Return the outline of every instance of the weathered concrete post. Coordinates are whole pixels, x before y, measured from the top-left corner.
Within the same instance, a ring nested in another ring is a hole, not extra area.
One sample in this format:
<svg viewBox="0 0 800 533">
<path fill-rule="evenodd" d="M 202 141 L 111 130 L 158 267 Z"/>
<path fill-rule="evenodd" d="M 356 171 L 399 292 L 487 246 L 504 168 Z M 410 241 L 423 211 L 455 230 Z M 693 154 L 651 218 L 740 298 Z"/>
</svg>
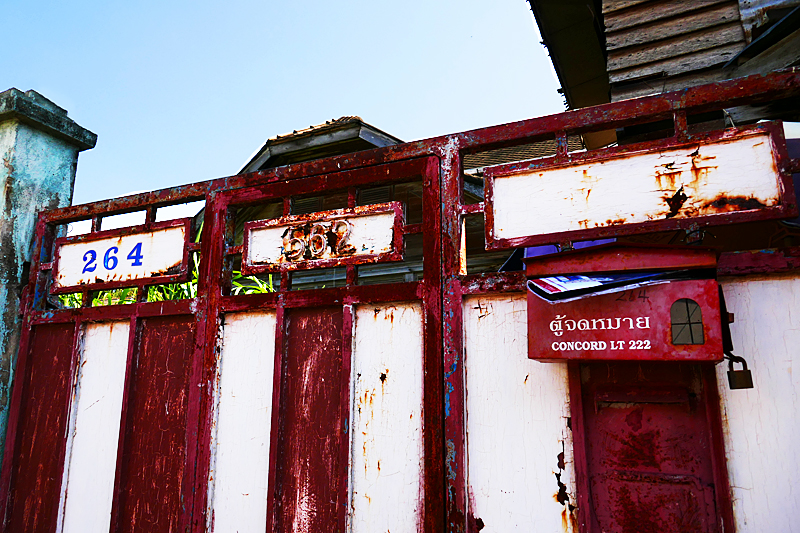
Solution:
<svg viewBox="0 0 800 533">
<path fill-rule="evenodd" d="M 0 93 L 0 465 L 2 461 L 14 364 L 16 359 L 21 324 L 19 309 L 24 264 L 31 260 L 32 246 L 38 211 L 71 204 L 77 163 L 78 152 L 95 147 L 97 135 L 79 126 L 67 116 L 67 112 L 33 90 L 24 93 L 13 88 Z"/>
</svg>

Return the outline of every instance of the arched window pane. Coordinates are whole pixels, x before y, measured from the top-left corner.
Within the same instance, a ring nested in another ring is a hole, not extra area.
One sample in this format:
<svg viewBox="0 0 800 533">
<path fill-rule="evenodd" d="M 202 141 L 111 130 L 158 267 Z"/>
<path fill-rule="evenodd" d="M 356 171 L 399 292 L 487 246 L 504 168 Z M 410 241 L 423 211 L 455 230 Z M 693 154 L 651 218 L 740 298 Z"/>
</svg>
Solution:
<svg viewBox="0 0 800 533">
<path fill-rule="evenodd" d="M 694 301 L 690 299 L 680 299 L 675 302 L 671 308 L 672 343 L 676 345 L 699 344 L 704 344 L 704 339 L 702 317 L 702 313 L 699 305 Z"/>
</svg>

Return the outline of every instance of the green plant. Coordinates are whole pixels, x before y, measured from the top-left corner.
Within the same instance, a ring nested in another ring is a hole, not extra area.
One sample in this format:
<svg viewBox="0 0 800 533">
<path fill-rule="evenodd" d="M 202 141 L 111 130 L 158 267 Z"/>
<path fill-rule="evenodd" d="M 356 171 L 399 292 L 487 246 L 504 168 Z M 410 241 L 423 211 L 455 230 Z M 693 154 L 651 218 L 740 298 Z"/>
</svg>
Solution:
<svg viewBox="0 0 800 533">
<path fill-rule="evenodd" d="M 129 304 L 136 301 L 137 287 L 106 290 L 95 292 L 91 300 L 91 307 L 102 306 Z M 68 294 L 62 294 L 57 296 L 59 302 L 65 308 L 78 308 L 82 306 L 83 301 L 83 297 L 82 293 L 72 293 Z"/>
<path fill-rule="evenodd" d="M 97 292 L 92 300 L 92 306 L 97 306 L 118 305 L 134 303 L 136 300 L 137 288 L 133 287 L 125 288 Z"/>
<path fill-rule="evenodd" d="M 183 283 L 175 283 L 151 286 L 147 286 L 147 301 L 152 302 L 176 300 L 196 298 L 197 292 L 199 273 L 199 253 L 194 253 L 191 259 L 192 267 L 190 280 Z"/>
<path fill-rule="evenodd" d="M 272 275 L 270 274 L 267 280 L 263 280 L 255 276 L 243 276 L 240 271 L 233 271 L 231 280 L 232 284 L 232 293 L 235 295 L 262 294 L 275 292 L 272 280 Z"/>
<path fill-rule="evenodd" d="M 78 308 L 82 306 L 82 293 L 71 293 L 69 294 L 61 294 L 57 295 L 57 299 L 64 308 Z"/>
</svg>

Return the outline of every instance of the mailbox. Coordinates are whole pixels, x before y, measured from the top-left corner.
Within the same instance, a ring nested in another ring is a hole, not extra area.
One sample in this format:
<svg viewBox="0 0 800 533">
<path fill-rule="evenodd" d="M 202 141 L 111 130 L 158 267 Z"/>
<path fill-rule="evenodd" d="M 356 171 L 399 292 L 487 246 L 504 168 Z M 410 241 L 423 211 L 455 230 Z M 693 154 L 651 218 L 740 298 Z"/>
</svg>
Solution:
<svg viewBox="0 0 800 533">
<path fill-rule="evenodd" d="M 525 259 L 528 282 L 528 358 L 544 361 L 588 360 L 631 361 L 674 361 L 719 362 L 723 357 L 719 288 L 715 276 L 717 255 L 714 250 L 699 247 L 639 245 L 613 243 L 596 247 Z"/>
</svg>

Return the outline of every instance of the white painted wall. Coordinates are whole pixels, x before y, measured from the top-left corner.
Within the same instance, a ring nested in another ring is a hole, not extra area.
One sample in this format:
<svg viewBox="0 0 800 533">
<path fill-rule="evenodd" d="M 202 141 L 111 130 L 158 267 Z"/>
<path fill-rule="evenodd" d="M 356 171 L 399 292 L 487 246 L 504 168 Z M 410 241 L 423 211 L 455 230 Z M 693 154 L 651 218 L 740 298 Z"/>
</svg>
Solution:
<svg viewBox="0 0 800 533">
<path fill-rule="evenodd" d="M 422 497 L 423 452 L 422 433 L 423 318 L 421 305 L 416 303 L 385 305 L 361 305 L 356 308 L 352 360 L 352 439 L 350 472 L 351 504 L 349 519 L 352 532 L 416 532 Z"/>
<path fill-rule="evenodd" d="M 481 533 L 517 531 L 558 532 L 571 531 L 572 523 L 565 508 L 554 497 L 560 490 L 554 473 L 559 473 L 575 506 L 571 433 L 566 423 L 569 416 L 567 369 L 564 363 L 541 363 L 527 358 L 527 304 L 524 294 L 468 297 L 464 303 L 468 472 L 468 485 L 471 515 L 482 520 L 485 526 Z M 560 473 L 558 455 L 564 452 L 565 469 Z"/>
<path fill-rule="evenodd" d="M 735 140 L 660 152 L 644 153 L 592 163 L 515 174 L 494 179 L 494 235 L 498 238 L 511 238 L 609 226 L 623 222 L 634 223 L 665 218 L 671 211 L 665 199 L 671 198 L 682 186 L 688 198 L 675 218 L 696 217 L 741 209 L 733 205 L 717 206 L 709 204 L 719 196 L 753 198 L 768 206 L 777 205 L 780 189 L 772 145 L 768 135 L 760 134 Z M 531 216 L 531 206 L 536 206 L 536 216 Z"/>
<path fill-rule="evenodd" d="M 729 390 L 727 383 L 727 363 L 716 366 L 721 398 L 726 450 L 737 532 L 787 532 L 800 531 L 800 426 L 800 396 L 800 278 L 788 276 L 755 277 L 727 279 L 722 282 L 728 310 L 735 314 L 735 321 L 731 326 L 735 354 L 745 357 L 754 379 L 754 390 Z"/>
<path fill-rule="evenodd" d="M 121 411 L 125 377 L 129 334 L 129 321 L 88 324 L 85 329 L 70 421 L 59 515 L 60 531 L 68 533 L 109 531 L 117 458 Z"/>
<path fill-rule="evenodd" d="M 225 315 L 216 394 L 216 423 L 212 444 L 212 462 L 209 480 L 209 520 L 213 525 L 213 530 L 219 533 L 236 532 L 262 532 L 266 530 L 267 498 L 275 343 L 276 316 L 274 311 L 250 312 Z"/>
</svg>

